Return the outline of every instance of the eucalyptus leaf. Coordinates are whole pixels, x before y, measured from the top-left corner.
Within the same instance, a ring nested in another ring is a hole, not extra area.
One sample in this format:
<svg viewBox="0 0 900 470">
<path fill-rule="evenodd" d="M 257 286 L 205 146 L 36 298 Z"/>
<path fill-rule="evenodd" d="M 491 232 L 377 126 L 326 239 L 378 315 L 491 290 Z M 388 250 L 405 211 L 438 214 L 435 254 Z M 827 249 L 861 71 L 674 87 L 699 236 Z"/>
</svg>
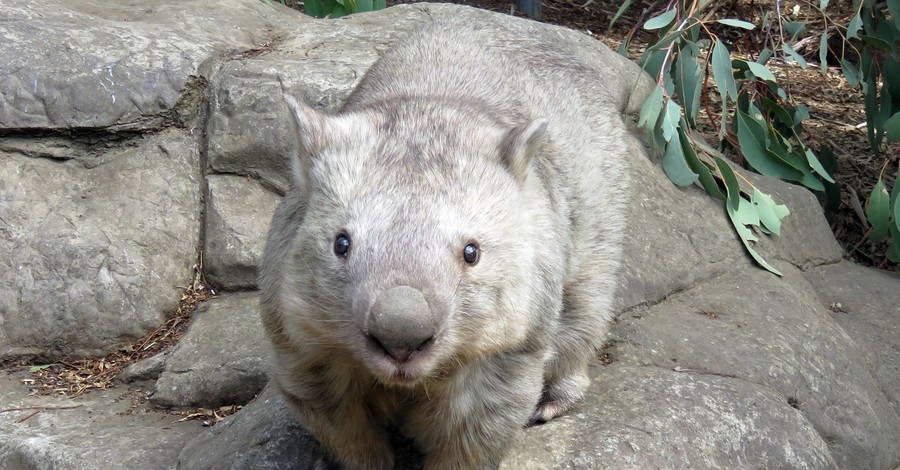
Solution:
<svg viewBox="0 0 900 470">
<path fill-rule="evenodd" d="M 693 54 L 693 50 L 686 44 L 681 50 L 676 60 L 675 67 L 675 90 L 685 110 L 685 116 L 692 127 L 695 123 L 695 119 L 699 112 L 704 78 L 703 68 L 701 68 Z"/>
<path fill-rule="evenodd" d="M 37 365 L 29 367 L 29 373 L 36 373 L 43 370 L 50 368 L 53 364 L 48 364 L 44 365 Z"/>
<path fill-rule="evenodd" d="M 831 177 L 829 173 L 824 167 L 817 157 L 810 149 L 806 148 L 805 150 L 805 154 L 807 158 L 807 162 L 814 172 L 830 183 L 835 183 L 835 180 Z"/>
<path fill-rule="evenodd" d="M 698 175 L 692 171 L 686 160 L 685 153 L 682 147 L 680 138 L 673 138 L 667 143 L 665 154 L 662 161 L 663 168 L 668 178 L 675 184 L 679 186 L 687 186 L 692 184 L 698 179 Z"/>
<path fill-rule="evenodd" d="M 789 209 L 784 204 L 780 205 L 776 204 L 771 196 L 760 191 L 755 187 L 750 201 L 757 207 L 757 212 L 760 218 L 762 225 L 772 233 L 776 235 L 780 235 L 781 222 L 783 218 L 790 214 Z"/>
<path fill-rule="evenodd" d="M 742 153 L 752 167 L 764 175 L 776 177 L 793 181 L 800 181 L 803 177 L 803 173 L 787 163 L 766 148 L 766 130 L 745 112 L 738 110 L 736 116 L 738 124 L 738 138 Z"/>
<path fill-rule="evenodd" d="M 699 159 L 694 147 L 695 145 L 708 154 L 713 154 L 717 152 L 707 145 L 701 136 L 695 140 L 689 139 L 687 135 L 686 126 L 683 125 L 678 128 L 679 135 L 686 160 L 692 171 L 697 174 L 700 184 L 709 194 L 715 198 L 724 200 L 726 196 L 720 189 L 718 184 L 712 175 L 708 166 Z"/>
<path fill-rule="evenodd" d="M 887 42 L 880 38 L 873 36 L 863 34 L 859 34 L 859 38 L 865 43 L 873 47 L 880 49 L 889 50 L 891 49 L 891 45 Z"/>
<path fill-rule="evenodd" d="M 804 58 L 798 53 L 789 45 L 786 43 L 782 43 L 782 50 L 801 66 L 804 69 L 808 67 L 808 64 Z"/>
<path fill-rule="evenodd" d="M 660 86 L 656 86 L 653 91 L 643 104 L 639 115 L 638 126 L 652 129 L 656 124 L 659 114 L 662 109 L 663 91 Z"/>
<path fill-rule="evenodd" d="M 740 199 L 740 186 L 732 169 L 725 161 L 718 157 L 715 157 L 715 162 L 722 180 L 725 184 L 727 192 L 727 201 L 726 201 L 728 208 L 736 210 L 739 209 Z"/>
<path fill-rule="evenodd" d="M 667 10 L 661 14 L 646 21 L 643 27 L 647 30 L 657 30 L 662 28 L 670 24 L 675 18 L 676 14 L 676 8 L 672 8 Z"/>
<path fill-rule="evenodd" d="M 887 257 L 891 262 L 896 263 L 900 263 L 900 229 L 896 228 L 895 226 L 891 226 L 889 232 L 891 236 L 891 242 L 886 252 Z"/>
<path fill-rule="evenodd" d="M 731 209 L 730 205 L 726 204 L 726 209 L 730 219 L 734 227 L 746 249 L 753 259 L 764 268 L 777 275 L 782 277 L 782 273 L 765 261 L 753 248 L 751 242 L 759 240 L 748 226 L 751 225 L 760 225 L 759 217 L 755 206 L 741 196 L 738 210 Z"/>
<path fill-rule="evenodd" d="M 879 178 L 871 193 L 866 206 L 866 215 L 869 222 L 872 227 L 869 237 L 872 241 L 877 242 L 883 241 L 888 233 L 889 227 L 888 223 L 890 214 L 890 198 L 883 180 Z"/>
<path fill-rule="evenodd" d="M 676 135 L 677 130 L 681 116 L 681 108 L 675 101 L 670 99 L 666 102 L 665 111 L 662 117 L 662 125 L 663 137 L 667 142 L 672 140 L 672 137 Z"/>
<path fill-rule="evenodd" d="M 895 178 L 893 185 L 890 203 L 893 214 L 893 227 L 900 231 L 900 198 L 900 188 L 900 178 Z M 896 246 L 900 249 L 900 237 L 893 237 Z M 900 172 L 898 172 L 898 176 L 900 176 Z"/>
<path fill-rule="evenodd" d="M 790 35 L 792 43 L 796 38 L 806 32 L 806 23 L 801 21 L 786 21 L 782 23 L 785 32 Z"/>
<path fill-rule="evenodd" d="M 884 122 L 884 127 L 888 141 L 888 142 L 892 142 L 900 140 L 900 112 L 897 112 L 892 116 Z"/>
<path fill-rule="evenodd" d="M 862 27 L 863 24 L 861 16 L 857 12 L 853 17 L 848 25 L 847 30 L 847 38 L 859 38 L 858 33 Z"/>
<path fill-rule="evenodd" d="M 776 81 L 776 78 L 772 72 L 765 66 L 755 62 L 746 62 L 750 70 L 756 77 L 766 80 Z"/>
<path fill-rule="evenodd" d="M 846 60 L 842 59 L 841 64 L 842 71 L 848 83 L 849 84 L 854 87 L 858 86 L 860 82 L 860 73 L 856 66 Z"/>
<path fill-rule="evenodd" d="M 735 19 L 718 19 L 717 22 L 723 24 L 734 27 L 742 28 L 747 30 L 751 30 L 755 29 L 755 24 L 746 21 Z"/>
<path fill-rule="evenodd" d="M 627 10 L 633 3 L 634 0 L 625 0 L 618 9 L 610 22 L 609 27 L 611 29 L 613 25 Z"/>
<path fill-rule="evenodd" d="M 823 74 L 827 72 L 827 65 L 828 43 L 828 31 L 826 30 L 821 33 L 819 48 L 819 58 L 821 71 Z"/>
<path fill-rule="evenodd" d="M 712 66 L 715 83 L 724 103 L 729 95 L 735 101 L 738 95 L 733 73 L 729 49 L 718 39 L 716 39 L 712 53 Z"/>
<path fill-rule="evenodd" d="M 819 8 L 817 8 L 821 11 L 823 11 L 827 8 L 829 1 L 829 0 L 820 0 L 819 4 Z"/>
</svg>

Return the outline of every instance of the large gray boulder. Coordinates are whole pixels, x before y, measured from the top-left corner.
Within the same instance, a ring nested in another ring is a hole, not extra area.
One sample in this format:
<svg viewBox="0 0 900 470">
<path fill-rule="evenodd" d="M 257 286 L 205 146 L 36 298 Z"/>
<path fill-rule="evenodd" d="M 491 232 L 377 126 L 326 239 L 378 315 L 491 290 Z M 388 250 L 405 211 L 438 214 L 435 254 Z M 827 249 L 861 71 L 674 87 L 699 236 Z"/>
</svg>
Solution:
<svg viewBox="0 0 900 470">
<path fill-rule="evenodd" d="M 0 361 L 20 356 L 65 357 L 103 355 L 159 326 L 177 308 L 181 287 L 190 283 L 198 257 L 204 175 L 201 166 L 206 143 L 200 136 L 206 119 L 206 84 L 215 66 L 232 55 L 267 44 L 288 24 L 295 25 L 300 13 L 255 1 L 234 2 L 226 7 L 217 1 L 151 2 L 136 6 L 97 1 L 1 1 L 0 11 L 0 185 Z"/>
<path fill-rule="evenodd" d="M 281 94 L 287 91 L 326 111 L 336 110 L 378 56 L 411 30 L 445 15 L 551 41 L 585 65 L 572 74 L 608 108 L 611 118 L 633 119 L 651 82 L 634 65 L 581 33 L 455 5 L 407 5 L 336 20 L 313 20 L 278 5 L 254 0 L 148 0 L 136 5 L 85 0 L 43 3 L 0 1 L 0 175 L 0 362 L 21 356 L 101 355 L 159 326 L 174 309 L 197 264 L 220 295 L 201 307 L 177 347 L 129 368 L 127 387 L 74 399 L 26 396 L 24 371 L 0 376 L 0 408 L 43 408 L 0 413 L 0 469 L 151 468 L 308 468 L 322 453 L 315 441 L 292 417 L 277 394 L 267 389 L 244 409 L 208 430 L 132 403 L 128 398 L 152 392 L 152 404 L 178 408 L 248 402 L 264 386 L 267 354 L 256 311 L 255 277 L 272 209 L 289 184 L 285 157 L 293 143 Z M 785 274 L 781 279 L 755 266 L 743 250 L 720 205 L 697 188 L 677 188 L 669 182 L 636 131 L 627 140 L 632 186 L 617 322 L 607 351 L 611 364 L 591 368 L 593 383 L 583 404 L 570 415 L 527 430 L 504 464 L 507 469 L 586 468 L 897 468 L 900 455 L 900 278 L 845 262 L 814 197 L 806 189 L 751 175 L 745 175 L 791 209 L 780 237 L 764 237 L 756 248 Z M 399 469 L 422 467 L 413 443 L 397 436 Z M 128 386 L 144 389 L 122 395 Z"/>
<path fill-rule="evenodd" d="M 267 382 L 268 362 L 268 349 L 258 311 L 257 295 L 245 293 L 225 296 L 207 301 L 198 308 L 185 335 L 167 356 L 156 383 L 151 403 L 161 407 L 174 407 L 178 408 L 200 406 L 213 408 L 225 405 L 247 403 L 261 391 Z"/>
<path fill-rule="evenodd" d="M 179 129 L 169 129 L 111 149 L 98 148 L 95 156 L 80 155 L 63 160 L 30 156 L 0 151 L 0 299 L 0 359 L 18 356 L 99 356 L 121 347 L 125 339 L 138 337 L 160 325 L 177 308 L 182 288 L 190 281 L 196 257 L 200 224 L 200 181 L 198 139 Z"/>
</svg>

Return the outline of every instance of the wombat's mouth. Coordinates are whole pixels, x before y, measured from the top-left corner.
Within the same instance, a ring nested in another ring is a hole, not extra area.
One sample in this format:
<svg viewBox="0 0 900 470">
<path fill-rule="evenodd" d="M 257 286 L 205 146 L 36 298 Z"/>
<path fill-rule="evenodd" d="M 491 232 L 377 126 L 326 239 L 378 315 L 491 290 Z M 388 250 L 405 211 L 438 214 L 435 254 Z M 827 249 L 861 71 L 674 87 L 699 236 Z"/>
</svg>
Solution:
<svg viewBox="0 0 900 470">
<path fill-rule="evenodd" d="M 379 380 L 386 385 L 414 385 L 429 376 L 434 365 L 433 348 L 435 341 L 433 337 L 414 350 L 402 355 L 392 354 L 378 341 L 370 336 L 364 335 L 365 339 L 364 354 L 364 361 Z"/>
</svg>

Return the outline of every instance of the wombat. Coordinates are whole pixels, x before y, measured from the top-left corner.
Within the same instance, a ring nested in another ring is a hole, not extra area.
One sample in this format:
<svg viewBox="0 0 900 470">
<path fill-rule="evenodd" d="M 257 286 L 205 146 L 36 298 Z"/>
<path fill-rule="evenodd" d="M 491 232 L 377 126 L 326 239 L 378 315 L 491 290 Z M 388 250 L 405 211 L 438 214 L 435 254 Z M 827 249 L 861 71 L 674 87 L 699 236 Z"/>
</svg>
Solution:
<svg viewBox="0 0 900 470">
<path fill-rule="evenodd" d="M 586 80 L 585 67 L 566 46 L 499 23 L 475 25 L 452 19 L 433 22 L 397 44 L 368 71 L 339 113 L 326 116 L 292 97 L 285 96 L 299 142 L 292 160 L 292 186 L 274 215 L 261 268 L 262 316 L 274 349 L 273 382 L 304 425 L 325 448 L 330 460 L 320 465 L 352 469 L 390 469 L 395 463 L 387 429 L 396 428 L 415 440 L 424 455 L 426 470 L 496 468 L 525 425 L 550 420 L 575 406 L 588 386 L 587 366 L 605 340 L 611 318 L 621 252 L 626 188 L 624 125 L 618 111 L 603 103 L 603 85 Z"/>
</svg>

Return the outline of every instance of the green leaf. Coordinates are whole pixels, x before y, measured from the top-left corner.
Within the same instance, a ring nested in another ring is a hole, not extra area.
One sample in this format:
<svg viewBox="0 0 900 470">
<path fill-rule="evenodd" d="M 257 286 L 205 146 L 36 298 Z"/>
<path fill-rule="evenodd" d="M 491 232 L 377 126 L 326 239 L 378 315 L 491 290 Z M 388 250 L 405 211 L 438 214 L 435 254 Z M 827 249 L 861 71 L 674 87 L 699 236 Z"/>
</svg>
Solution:
<svg viewBox="0 0 900 470">
<path fill-rule="evenodd" d="M 835 183 L 835 180 L 829 175 L 828 171 L 824 168 L 822 164 L 813 152 L 809 149 L 805 147 L 805 154 L 807 158 L 807 162 L 814 172 L 830 183 Z"/>
<path fill-rule="evenodd" d="M 43 370 L 50 368 L 53 364 L 47 364 L 45 365 L 41 365 L 31 366 L 29 369 L 29 373 L 36 373 Z"/>
<path fill-rule="evenodd" d="M 710 154 L 716 152 L 701 138 L 694 141 L 688 138 L 684 124 L 678 129 L 683 151 L 687 162 L 692 171 L 697 174 L 701 185 L 712 197 L 724 200 L 726 196 L 721 191 L 715 179 L 712 175 L 708 166 L 700 161 L 694 148 L 694 143 L 702 150 Z"/>
<path fill-rule="evenodd" d="M 639 63 L 642 68 L 652 77 L 657 80 L 666 59 L 666 52 L 662 50 L 652 50 L 648 49 L 644 53 Z"/>
<path fill-rule="evenodd" d="M 803 173 L 789 164 L 766 148 L 766 130 L 756 121 L 745 112 L 738 110 L 736 116 L 738 124 L 738 138 L 742 154 L 751 166 L 762 174 L 792 181 L 800 181 L 803 177 Z"/>
<path fill-rule="evenodd" d="M 791 213 L 785 204 L 780 205 L 776 204 L 771 196 L 760 191 L 755 188 L 750 201 L 757 207 L 757 212 L 760 218 L 762 225 L 768 230 L 776 235 L 780 235 L 781 220 Z"/>
<path fill-rule="evenodd" d="M 762 65 L 765 65 L 769 59 L 773 55 L 773 51 L 767 48 L 764 48 L 760 53 L 756 61 L 758 63 Z"/>
<path fill-rule="evenodd" d="M 877 242 L 883 241 L 888 233 L 889 227 L 888 225 L 890 197 L 887 191 L 883 180 L 879 178 L 867 202 L 866 211 L 867 218 L 872 227 L 869 237 L 872 241 Z"/>
<path fill-rule="evenodd" d="M 888 11 L 890 15 L 894 22 L 895 29 L 900 31 L 900 0 L 887 0 Z M 897 248 L 900 249 L 900 247 Z"/>
<path fill-rule="evenodd" d="M 779 276 L 783 274 L 765 261 L 753 248 L 750 242 L 759 240 L 748 227 L 750 225 L 759 225 L 760 220 L 755 206 L 742 197 L 739 200 L 739 206 L 737 210 L 732 209 L 730 204 L 726 204 L 727 213 L 734 227 L 746 249 L 756 262 L 769 271 Z"/>
<path fill-rule="evenodd" d="M 715 157 L 714 160 L 724 183 L 725 183 L 727 194 L 727 201 L 726 201 L 728 208 L 736 210 L 739 209 L 740 199 L 740 187 L 736 177 L 732 169 L 725 161 L 718 157 Z"/>
<path fill-rule="evenodd" d="M 888 259 L 892 262 L 896 263 L 900 263 L 900 230 L 894 226 L 890 227 L 891 242 L 887 250 L 886 254 Z"/>
<path fill-rule="evenodd" d="M 820 67 L 823 74 L 827 72 L 827 59 L 828 47 L 827 38 L 828 40 L 827 29 L 821 33 L 819 48 L 819 55 Z"/>
<path fill-rule="evenodd" d="M 877 96 L 877 90 L 874 76 L 869 76 L 866 80 L 866 89 L 864 93 L 864 99 L 866 115 L 866 119 L 869 124 L 867 127 L 867 133 L 871 149 L 877 153 L 879 150 L 881 138 L 881 129 L 878 117 L 879 106 Z"/>
<path fill-rule="evenodd" d="M 891 50 L 891 45 L 887 42 L 880 38 L 868 35 L 859 34 L 859 38 L 865 43 L 874 48 L 886 50 Z"/>
<path fill-rule="evenodd" d="M 828 5 L 829 1 L 830 0 L 820 0 L 819 7 L 819 9 L 820 11 L 824 11 Z"/>
<path fill-rule="evenodd" d="M 755 27 L 755 25 L 749 22 L 741 20 L 735 19 L 718 19 L 717 22 L 723 24 L 734 27 L 742 28 L 748 30 L 753 30 Z"/>
<path fill-rule="evenodd" d="M 900 183 L 898 183 L 899 178 L 895 178 L 893 185 L 890 204 L 893 209 L 893 218 L 894 224 L 892 225 L 892 229 L 896 228 L 900 232 L 900 200 L 898 200 L 898 196 L 900 196 Z M 896 236 L 892 236 L 896 248 L 900 251 L 900 237 Z"/>
<path fill-rule="evenodd" d="M 733 100 L 737 100 L 737 90 L 733 74 L 730 53 L 726 46 L 718 39 L 716 39 L 712 54 L 712 66 L 715 83 L 724 103 L 729 95 Z"/>
<path fill-rule="evenodd" d="M 900 112 L 895 113 L 895 114 L 885 121 L 884 126 L 885 131 L 887 136 L 888 142 L 892 142 L 900 140 Z"/>
<path fill-rule="evenodd" d="M 755 62 L 746 62 L 750 70 L 756 77 L 766 80 L 776 81 L 776 78 L 772 72 L 765 66 Z"/>
<path fill-rule="evenodd" d="M 804 69 L 808 67 L 808 64 L 804 58 L 798 53 L 789 45 L 786 43 L 782 43 L 782 50 L 792 58 Z"/>
<path fill-rule="evenodd" d="M 785 21 L 783 24 L 783 28 L 785 32 L 791 36 L 791 42 L 795 41 L 797 37 L 805 33 L 806 31 L 806 23 L 801 21 Z"/>
<path fill-rule="evenodd" d="M 801 123 L 802 121 L 810 118 L 809 107 L 801 104 L 796 107 L 794 115 L 794 124 L 797 125 Z"/>
<path fill-rule="evenodd" d="M 663 168 L 668 178 L 675 184 L 679 186 L 687 186 L 692 184 L 698 179 L 698 175 L 692 171 L 687 163 L 684 151 L 682 147 L 680 138 L 675 138 L 670 140 L 666 146 L 666 151 L 662 162 Z"/>
<path fill-rule="evenodd" d="M 675 67 L 675 91 L 685 109 L 685 114 L 688 122 L 693 126 L 700 109 L 700 101 L 704 77 L 703 68 L 701 68 L 692 53 L 693 50 L 686 44 L 681 50 L 676 60 Z"/>
<path fill-rule="evenodd" d="M 656 86 L 651 94 L 645 101 L 639 114 L 638 127 L 644 127 L 651 130 L 656 124 L 659 114 L 662 109 L 663 91 L 660 86 Z"/>
<path fill-rule="evenodd" d="M 849 84 L 854 87 L 858 86 L 860 82 L 860 73 L 858 69 L 851 63 L 841 58 L 841 65 L 842 71 Z"/>
<path fill-rule="evenodd" d="M 858 33 L 862 26 L 862 19 L 858 12 L 851 20 L 847 28 L 847 38 L 858 38 Z"/>
<path fill-rule="evenodd" d="M 609 25 L 609 29 L 611 29 L 613 25 L 621 16 L 632 5 L 634 0 L 625 0 L 620 6 L 611 20 Z"/>
<path fill-rule="evenodd" d="M 676 13 L 675 7 L 667 10 L 661 14 L 648 20 L 644 25 L 644 29 L 649 30 L 657 30 L 662 28 L 668 25 L 675 19 Z"/>
<path fill-rule="evenodd" d="M 666 102 L 665 112 L 662 118 L 662 126 L 663 136 L 666 141 L 671 141 L 673 136 L 676 135 L 677 130 L 681 116 L 681 108 L 675 101 L 670 99 Z"/>
</svg>

